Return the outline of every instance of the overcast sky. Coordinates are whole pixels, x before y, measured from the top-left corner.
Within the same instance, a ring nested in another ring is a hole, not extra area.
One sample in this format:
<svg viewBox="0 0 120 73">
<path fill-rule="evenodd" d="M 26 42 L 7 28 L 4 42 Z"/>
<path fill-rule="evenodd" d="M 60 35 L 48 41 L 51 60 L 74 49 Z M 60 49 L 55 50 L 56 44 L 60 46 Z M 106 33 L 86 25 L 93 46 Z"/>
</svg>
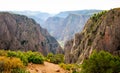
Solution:
<svg viewBox="0 0 120 73">
<path fill-rule="evenodd" d="M 61 11 L 77 10 L 90 9 L 101 9 L 103 10 L 110 9 L 118 7 L 120 7 L 120 0 L 0 0 L 0 10 L 3 11 L 12 11 L 10 10 L 14 11 L 12 10 L 21 11 L 26 10 L 35 11 L 39 11 L 51 13 L 57 13 Z"/>
</svg>

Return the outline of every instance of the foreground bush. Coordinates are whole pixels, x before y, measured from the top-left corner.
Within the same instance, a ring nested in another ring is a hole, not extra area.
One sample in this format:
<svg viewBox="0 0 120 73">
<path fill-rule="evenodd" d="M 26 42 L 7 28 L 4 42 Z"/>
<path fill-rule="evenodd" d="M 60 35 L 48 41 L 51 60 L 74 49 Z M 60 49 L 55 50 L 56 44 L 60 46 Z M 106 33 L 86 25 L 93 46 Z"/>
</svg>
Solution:
<svg viewBox="0 0 120 73">
<path fill-rule="evenodd" d="M 29 73 L 25 71 L 27 70 L 24 69 L 24 66 L 28 65 L 29 61 L 30 62 L 37 64 L 43 64 L 44 60 L 43 54 L 42 56 L 39 52 L 34 52 L 30 51 L 26 52 L 16 51 L 10 51 L 0 50 L 0 73 Z"/>
<path fill-rule="evenodd" d="M 43 64 L 44 63 L 44 59 L 43 55 L 37 52 L 34 52 L 28 51 L 26 54 L 28 58 L 28 62 L 31 62 L 37 64 Z"/>
<path fill-rule="evenodd" d="M 0 56 L 7 56 L 7 51 L 3 50 L 0 50 Z"/>
<path fill-rule="evenodd" d="M 15 52 L 17 51 L 8 51 L 7 54 L 8 57 L 15 57 L 20 58 L 21 62 L 22 61 L 24 65 L 28 65 L 28 59 L 25 53 L 20 51 Z"/>
<path fill-rule="evenodd" d="M 16 51 L 18 52 L 14 51 L 8 51 L 7 54 L 8 57 L 15 57 L 20 58 L 20 59 L 23 63 L 24 65 L 28 65 L 29 61 L 30 62 L 37 64 L 43 64 L 44 60 L 44 57 L 38 52 L 34 52 L 30 51 L 26 52 Z"/>
<path fill-rule="evenodd" d="M 84 60 L 83 65 L 82 63 L 82 68 L 81 73 L 120 73 L 120 57 L 114 56 L 107 52 L 101 51 L 99 53 L 95 51 L 91 54 L 91 55 L 89 59 L 88 60 Z"/>
<path fill-rule="evenodd" d="M 19 58 L 15 58 L 11 57 L 0 56 L 0 72 L 3 73 L 21 73 L 20 71 L 24 71 L 22 73 L 26 73 L 27 73 L 24 68 L 24 66 L 22 62 Z"/>
<path fill-rule="evenodd" d="M 55 54 L 55 55 L 51 53 L 50 52 L 47 56 L 47 61 L 49 61 L 49 62 L 57 64 L 65 62 L 64 61 L 64 55 L 60 54 Z"/>
</svg>

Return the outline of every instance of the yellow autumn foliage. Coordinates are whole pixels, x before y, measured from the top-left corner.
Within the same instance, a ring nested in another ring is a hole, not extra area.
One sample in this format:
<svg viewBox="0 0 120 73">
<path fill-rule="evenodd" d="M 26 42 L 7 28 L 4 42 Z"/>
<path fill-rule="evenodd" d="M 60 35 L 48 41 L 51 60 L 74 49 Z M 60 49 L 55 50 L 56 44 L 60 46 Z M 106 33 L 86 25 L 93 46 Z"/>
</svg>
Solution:
<svg viewBox="0 0 120 73">
<path fill-rule="evenodd" d="M 24 68 L 24 66 L 22 62 L 19 58 L 10 57 L 0 56 L 0 72 L 6 72 L 10 73 L 13 69 L 17 69 Z"/>
</svg>

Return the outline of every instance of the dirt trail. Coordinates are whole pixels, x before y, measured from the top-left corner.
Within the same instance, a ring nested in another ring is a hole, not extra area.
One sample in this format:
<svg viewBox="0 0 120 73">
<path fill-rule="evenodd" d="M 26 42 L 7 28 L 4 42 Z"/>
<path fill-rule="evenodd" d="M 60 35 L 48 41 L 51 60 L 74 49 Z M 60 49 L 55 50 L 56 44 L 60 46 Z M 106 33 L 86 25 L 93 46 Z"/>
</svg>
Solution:
<svg viewBox="0 0 120 73">
<path fill-rule="evenodd" d="M 28 71 L 29 69 L 30 73 L 69 73 L 69 72 L 61 68 L 59 65 L 47 62 L 43 62 L 45 63 L 42 65 L 38 64 L 34 64 L 30 63 L 27 68 Z"/>
</svg>

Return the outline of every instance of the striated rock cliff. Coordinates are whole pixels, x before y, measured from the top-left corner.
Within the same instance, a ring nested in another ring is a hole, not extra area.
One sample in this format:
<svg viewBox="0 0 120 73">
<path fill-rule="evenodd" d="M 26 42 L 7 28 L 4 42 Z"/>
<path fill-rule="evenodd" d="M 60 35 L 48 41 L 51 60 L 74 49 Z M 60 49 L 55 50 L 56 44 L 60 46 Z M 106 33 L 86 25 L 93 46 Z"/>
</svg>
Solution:
<svg viewBox="0 0 120 73">
<path fill-rule="evenodd" d="M 64 18 L 56 17 L 49 17 L 45 22 L 43 27 L 47 29 L 48 29 L 48 30 L 52 36 L 56 36 L 54 37 L 59 41 L 65 42 L 67 40 L 71 39 L 74 35 L 75 33 L 81 31 L 83 28 L 85 23 L 90 17 L 90 15 L 83 15 L 73 14 L 69 14 L 68 17 Z"/>
<path fill-rule="evenodd" d="M 62 25 L 64 19 L 59 17 L 49 17 L 44 23 L 43 27 L 47 29 L 51 35 L 55 37 L 57 39 L 61 36 L 62 30 L 64 27 L 63 23 Z"/>
<path fill-rule="evenodd" d="M 47 31 L 47 30 L 44 29 L 32 19 L 29 18 L 25 16 L 20 15 L 12 14 L 5 12 L 1 12 L 0 15 L 0 49 L 11 50 L 19 50 L 26 51 L 30 50 L 34 51 L 38 51 L 44 54 L 45 55 L 50 52 L 55 53 L 59 53 L 63 52 L 57 41 L 51 36 L 49 34 Z"/>
<path fill-rule="evenodd" d="M 89 57 L 89 56 L 93 50 L 94 49 L 98 50 L 96 51 L 103 50 L 110 52 L 110 53 L 120 55 L 120 8 L 115 8 L 117 9 L 113 9 L 106 12 L 102 12 L 98 14 L 96 14 L 88 20 L 82 32 L 76 34 L 73 40 L 71 40 L 67 42 L 66 41 L 65 50 L 65 57 L 66 63 L 82 63 L 83 60 Z"/>
<path fill-rule="evenodd" d="M 63 30 L 62 28 L 62 32 L 60 38 L 59 36 L 59 40 L 63 41 L 64 42 L 71 39 L 71 37 L 72 39 L 75 34 L 76 33 L 82 30 L 84 26 L 84 25 L 86 22 L 90 17 L 90 15 L 81 15 L 75 14 L 71 14 L 66 18 L 65 18 L 63 22 L 64 28 Z"/>
<path fill-rule="evenodd" d="M 95 13 L 97 13 L 101 11 L 102 10 L 80 10 L 76 11 L 68 11 L 62 12 L 58 14 L 53 17 L 49 17 L 44 23 L 44 25 L 41 25 L 48 30 L 50 34 L 56 38 L 61 44 L 61 45 L 65 43 L 64 42 L 67 40 L 70 40 L 75 34 L 76 33 L 82 30 L 84 26 L 84 25 L 86 22 L 90 17 L 92 15 Z"/>
</svg>

